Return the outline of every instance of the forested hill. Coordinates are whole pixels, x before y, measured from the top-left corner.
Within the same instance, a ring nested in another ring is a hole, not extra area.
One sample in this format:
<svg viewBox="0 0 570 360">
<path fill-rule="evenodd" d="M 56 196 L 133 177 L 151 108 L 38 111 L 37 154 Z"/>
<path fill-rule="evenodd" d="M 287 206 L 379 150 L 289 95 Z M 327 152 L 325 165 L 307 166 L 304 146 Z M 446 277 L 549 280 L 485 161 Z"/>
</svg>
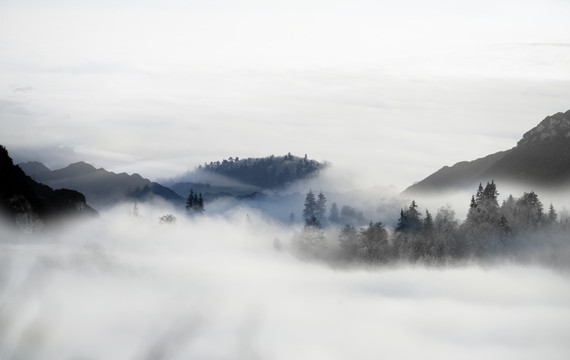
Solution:
<svg viewBox="0 0 570 360">
<path fill-rule="evenodd" d="M 325 168 L 328 164 L 308 159 L 306 155 L 302 158 L 289 154 L 282 156 L 272 156 L 261 158 L 255 158 L 239 159 L 239 157 L 226 159 L 219 161 L 207 163 L 198 167 L 198 170 L 209 172 L 225 176 L 239 181 L 246 184 L 268 189 L 281 187 L 288 183 L 317 175 L 319 171 Z"/>
</svg>

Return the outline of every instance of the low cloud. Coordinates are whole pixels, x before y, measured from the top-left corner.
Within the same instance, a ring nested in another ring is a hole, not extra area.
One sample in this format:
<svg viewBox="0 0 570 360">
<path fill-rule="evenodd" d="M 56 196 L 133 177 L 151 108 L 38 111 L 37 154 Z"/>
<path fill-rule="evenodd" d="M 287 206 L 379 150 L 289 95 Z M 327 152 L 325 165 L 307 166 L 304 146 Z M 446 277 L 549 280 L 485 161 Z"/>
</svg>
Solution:
<svg viewBox="0 0 570 360">
<path fill-rule="evenodd" d="M 98 220 L 72 225 L 65 229 L 32 236 L 12 234 L 3 226 L 0 247 L 0 295 L 3 305 L 0 309 L 0 357 L 36 359 L 69 358 L 177 359 L 182 358 L 231 359 L 310 359 L 438 358 L 565 359 L 570 350 L 566 335 L 570 329 L 570 291 L 567 285 L 568 275 L 540 267 L 507 265 L 487 267 L 469 266 L 440 269 L 413 267 L 338 270 L 321 263 L 300 260 L 287 250 L 297 229 L 281 226 L 257 215 L 254 210 L 230 210 L 223 215 L 190 219 L 175 212 L 176 222 L 160 224 L 159 217 L 169 210 L 140 205 L 137 217 L 127 205 L 102 213 Z"/>
</svg>

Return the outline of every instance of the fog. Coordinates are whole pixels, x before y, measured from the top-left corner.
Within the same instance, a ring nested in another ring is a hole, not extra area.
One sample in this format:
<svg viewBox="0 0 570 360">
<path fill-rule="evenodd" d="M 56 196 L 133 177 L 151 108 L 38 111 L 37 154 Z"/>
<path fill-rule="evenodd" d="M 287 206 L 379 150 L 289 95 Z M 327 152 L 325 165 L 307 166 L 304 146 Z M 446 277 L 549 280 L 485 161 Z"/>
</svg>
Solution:
<svg viewBox="0 0 570 360">
<path fill-rule="evenodd" d="M 33 235 L 12 232 L 4 225 L 0 229 L 0 359 L 302 359 L 454 358 L 469 359 L 566 359 L 570 350 L 570 291 L 568 274 L 543 267 L 506 264 L 483 267 L 474 264 L 451 268 L 430 268 L 406 266 L 370 268 L 340 268 L 321 261 L 298 258 L 291 249 L 291 241 L 298 228 L 281 226 L 252 209 L 235 208 L 219 215 L 190 218 L 169 209 L 140 205 L 136 217 L 129 204 L 101 213 L 100 218 Z M 174 223 L 159 223 L 159 217 L 168 212 L 177 217 Z"/>
</svg>

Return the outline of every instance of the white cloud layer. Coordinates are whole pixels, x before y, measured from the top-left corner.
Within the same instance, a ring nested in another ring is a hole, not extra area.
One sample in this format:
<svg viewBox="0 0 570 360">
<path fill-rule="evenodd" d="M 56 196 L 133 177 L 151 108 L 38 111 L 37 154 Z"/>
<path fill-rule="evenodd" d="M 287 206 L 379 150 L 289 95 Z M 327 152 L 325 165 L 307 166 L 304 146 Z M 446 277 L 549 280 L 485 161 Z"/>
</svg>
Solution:
<svg viewBox="0 0 570 360">
<path fill-rule="evenodd" d="M 140 206 L 140 217 L 133 217 L 126 206 L 102 214 L 101 219 L 37 237 L 7 236 L 4 227 L 0 245 L 0 301 L 0 357 L 35 359 L 71 358 L 172 359 L 200 358 L 205 359 L 372 359 L 385 358 L 538 359 L 565 359 L 570 351 L 567 336 L 570 329 L 570 293 L 567 274 L 532 266 L 501 265 L 485 268 L 470 266 L 443 269 L 397 268 L 341 270 L 296 259 L 287 251 L 276 251 L 273 246 L 276 236 L 286 248 L 292 236 L 291 230 L 267 223 L 252 212 L 235 211 L 224 218 L 206 218 L 190 221 L 179 214 L 175 225 L 160 225 L 157 218 L 166 211 Z"/>
</svg>

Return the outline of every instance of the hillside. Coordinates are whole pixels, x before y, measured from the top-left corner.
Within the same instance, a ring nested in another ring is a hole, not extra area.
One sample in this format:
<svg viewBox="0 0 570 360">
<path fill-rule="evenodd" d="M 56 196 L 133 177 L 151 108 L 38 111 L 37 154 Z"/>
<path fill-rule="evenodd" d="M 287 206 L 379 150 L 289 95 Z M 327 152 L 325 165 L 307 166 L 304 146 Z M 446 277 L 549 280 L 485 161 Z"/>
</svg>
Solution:
<svg viewBox="0 0 570 360">
<path fill-rule="evenodd" d="M 5 147 L 0 146 L 0 172 L 2 176 L 2 182 L 0 188 L 0 210 L 10 221 L 24 227 L 32 227 L 64 217 L 85 215 L 90 216 L 98 214 L 86 204 L 84 195 L 74 190 L 64 189 L 54 190 L 48 186 L 35 181 L 25 174 L 19 166 L 14 165 Z"/>
<path fill-rule="evenodd" d="M 206 163 L 197 167 L 196 169 L 178 177 L 163 181 L 180 196 L 185 197 L 189 194 L 190 189 L 202 193 L 206 200 L 211 200 L 222 197 L 248 198 L 267 190 L 274 190 L 282 188 L 296 181 L 307 179 L 318 175 L 320 171 L 328 165 L 305 157 L 301 158 L 288 154 L 284 156 L 272 156 L 260 158 L 252 158 L 242 159 L 230 157 L 221 161 Z"/>
<path fill-rule="evenodd" d="M 98 208 L 114 205 L 122 201 L 129 200 L 143 201 L 158 198 L 181 206 L 185 200 L 168 188 L 144 178 L 138 174 L 129 175 L 125 173 L 116 174 L 101 168 L 97 169 L 91 165 L 84 162 L 78 162 L 57 170 L 51 170 L 41 163 L 35 162 L 29 162 L 20 164 L 23 171 L 29 176 L 54 188 L 67 188 L 76 190 L 84 193 L 88 203 Z"/>
<path fill-rule="evenodd" d="M 245 184 L 267 189 L 272 189 L 282 187 L 291 182 L 311 177 L 317 175 L 319 171 L 326 167 L 326 163 L 321 163 L 315 160 L 311 160 L 306 157 L 302 158 L 288 154 L 284 156 L 272 156 L 261 158 L 253 158 L 241 159 L 237 158 L 214 162 L 199 167 L 198 170 L 204 171 L 225 176 Z"/>
<path fill-rule="evenodd" d="M 522 138 L 514 148 L 504 151 L 489 155 L 483 158 L 468 162 L 460 162 L 450 167 L 446 166 L 423 180 L 411 186 L 405 190 L 405 194 L 434 192 L 476 188 L 480 181 L 484 183 L 492 179 L 498 182 L 503 182 L 535 189 L 549 189 L 558 188 L 570 185 L 570 110 L 565 113 L 558 113 L 547 117 L 535 127 L 524 134 Z"/>
</svg>

